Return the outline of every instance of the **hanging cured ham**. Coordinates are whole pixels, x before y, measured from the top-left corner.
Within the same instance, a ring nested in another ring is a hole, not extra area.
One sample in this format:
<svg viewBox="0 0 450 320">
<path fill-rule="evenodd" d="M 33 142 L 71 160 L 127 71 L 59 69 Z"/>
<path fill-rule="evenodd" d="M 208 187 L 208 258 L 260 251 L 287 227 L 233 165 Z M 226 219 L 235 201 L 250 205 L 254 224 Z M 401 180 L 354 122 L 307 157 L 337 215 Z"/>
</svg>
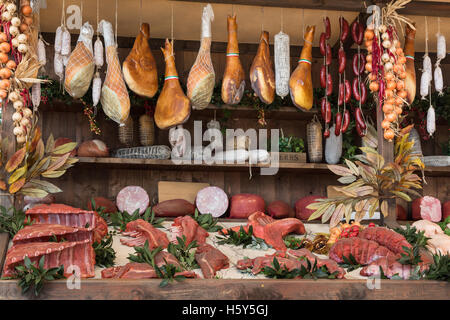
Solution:
<svg viewBox="0 0 450 320">
<path fill-rule="evenodd" d="M 66 68 L 64 85 L 67 92 L 74 98 L 82 98 L 88 90 L 93 77 L 95 65 L 93 55 L 92 37 L 94 32 L 92 26 L 87 22 L 81 27 L 80 34 L 76 47 L 70 56 Z"/>
<path fill-rule="evenodd" d="M 102 89 L 100 102 L 101 100 L 102 107 L 106 115 L 113 120 L 123 126 L 125 121 L 128 118 L 130 110 L 130 101 L 127 89 L 123 77 L 116 49 L 116 45 L 114 40 L 114 36 L 111 23 L 103 20 L 99 24 L 98 29 L 104 38 L 106 50 L 107 70 L 106 77 Z"/>
<path fill-rule="evenodd" d="M 270 58 L 269 41 L 269 33 L 266 31 L 262 31 L 260 39 L 260 42 L 257 53 L 254 59 L 250 69 L 250 79 L 252 88 L 257 95 L 263 103 L 267 104 L 271 104 L 275 97 L 275 77 L 273 69 L 273 65 Z"/>
<path fill-rule="evenodd" d="M 289 83 L 291 99 L 295 106 L 303 110 L 310 110 L 313 105 L 313 89 L 311 75 L 312 53 L 312 45 L 314 38 L 315 26 L 308 26 L 306 30 L 304 44 L 298 64 L 291 76 Z"/>
<path fill-rule="evenodd" d="M 211 5 L 209 4 L 203 9 L 201 43 L 197 58 L 189 73 L 187 81 L 187 95 L 191 101 L 193 109 L 203 109 L 207 107 L 211 100 L 212 95 L 215 83 L 215 74 L 212 63 L 210 54 L 211 40 L 211 23 L 214 19 L 214 14 Z"/>
<path fill-rule="evenodd" d="M 413 102 L 416 94 L 416 77 L 414 63 L 414 56 L 415 52 L 414 45 L 416 31 L 406 24 L 406 31 L 404 48 L 404 52 L 406 59 L 406 77 L 404 81 L 405 83 L 405 89 L 407 93 L 406 101 L 410 104 Z"/>
<path fill-rule="evenodd" d="M 226 65 L 222 85 L 221 97 L 225 104 L 233 105 L 239 103 L 243 95 L 245 87 L 245 74 L 239 58 L 239 52 L 237 36 L 237 30 L 236 15 L 228 16 L 227 20 L 228 34 L 228 39 Z"/>
<path fill-rule="evenodd" d="M 131 51 L 123 64 L 123 73 L 125 81 L 129 88 L 138 95 L 151 98 L 156 94 L 158 87 L 157 67 L 148 42 L 150 35 L 150 27 L 148 23 L 142 23 L 140 31 L 135 41 Z"/>
<path fill-rule="evenodd" d="M 188 120 L 191 110 L 191 105 L 189 99 L 184 94 L 180 85 L 175 65 L 175 60 L 173 50 L 173 44 L 166 38 L 165 49 L 161 48 L 162 52 L 163 52 L 166 64 L 164 85 L 157 102 L 154 118 L 157 125 L 160 129 L 168 129 L 177 125 L 182 124 Z"/>
</svg>

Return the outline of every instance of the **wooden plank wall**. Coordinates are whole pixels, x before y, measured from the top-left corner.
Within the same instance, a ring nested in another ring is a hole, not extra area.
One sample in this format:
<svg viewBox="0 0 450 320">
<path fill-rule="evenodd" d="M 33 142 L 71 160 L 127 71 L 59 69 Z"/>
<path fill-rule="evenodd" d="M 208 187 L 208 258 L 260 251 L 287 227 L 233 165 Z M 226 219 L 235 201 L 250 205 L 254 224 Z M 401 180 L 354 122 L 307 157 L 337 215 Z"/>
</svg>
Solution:
<svg viewBox="0 0 450 320">
<path fill-rule="evenodd" d="M 57 195 L 57 200 L 68 204 L 83 207 L 92 196 L 103 196 L 113 200 L 120 189 L 128 185 L 140 185 L 146 189 L 155 204 L 157 200 L 157 182 L 161 180 L 195 182 L 206 182 L 221 187 L 230 195 L 241 193 L 254 193 L 263 196 L 267 203 L 276 200 L 283 200 L 293 205 L 298 198 L 313 194 L 326 196 L 326 185 L 337 184 L 336 176 L 328 174 L 296 174 L 280 172 L 277 176 L 260 176 L 257 169 L 253 169 L 253 176 L 250 181 L 248 172 L 225 172 L 221 171 L 211 172 L 162 170 L 160 171 L 135 169 L 131 168 L 111 169 L 99 166 L 91 167 L 84 165 L 77 165 L 64 176 L 54 182 L 65 192 Z M 41 107 L 44 140 L 53 132 L 54 138 L 67 137 L 79 142 L 96 138 L 103 140 L 112 149 L 121 147 L 118 138 L 118 126 L 101 112 L 98 118 L 102 134 L 97 136 L 90 132 L 87 119 L 82 113 L 80 109 L 58 105 Z M 268 128 L 282 128 L 285 134 L 306 137 L 306 126 L 310 119 L 307 115 L 305 119 L 291 120 L 268 119 Z M 196 50 L 177 50 L 175 45 L 176 62 L 181 81 L 185 81 L 197 54 Z M 425 188 L 426 194 L 438 196 L 443 201 L 449 200 L 449 178 L 429 177 Z M 448 138 L 448 126 L 439 126 L 436 138 L 424 144 L 425 154 L 433 154 L 440 149 L 439 143 Z M 232 115 L 226 124 L 227 128 L 257 128 L 256 110 L 254 116 L 243 119 Z M 225 66 L 225 54 L 213 52 L 212 58 L 218 81 L 223 73 Z M 135 146 L 139 145 L 137 136 L 138 118 L 143 112 L 143 107 L 131 106 L 135 129 Z M 189 130 L 193 125 L 193 120 L 203 120 L 203 128 L 211 118 L 197 112 L 193 114 L 184 127 Z M 313 63 L 313 79 L 315 86 L 318 86 L 318 74 L 321 62 L 321 57 L 315 57 Z M 241 54 L 241 60 L 245 70 L 249 70 L 254 54 L 254 52 Z M 167 131 L 156 131 L 156 140 L 158 144 L 168 144 Z M 163 59 L 160 51 L 153 51 L 160 73 L 164 70 Z M 45 66 L 49 75 L 54 78 L 52 58 Z M 129 52 L 129 48 L 119 48 L 119 59 L 123 60 Z M 292 71 L 297 62 L 297 57 L 291 56 Z M 47 57 L 53 57 L 52 49 L 47 47 Z M 442 66 L 450 71 L 450 64 Z M 336 63 L 332 63 L 332 69 L 336 67 Z M 350 68 L 347 74 L 352 74 Z M 332 74 L 338 74 L 336 69 Z"/>
</svg>

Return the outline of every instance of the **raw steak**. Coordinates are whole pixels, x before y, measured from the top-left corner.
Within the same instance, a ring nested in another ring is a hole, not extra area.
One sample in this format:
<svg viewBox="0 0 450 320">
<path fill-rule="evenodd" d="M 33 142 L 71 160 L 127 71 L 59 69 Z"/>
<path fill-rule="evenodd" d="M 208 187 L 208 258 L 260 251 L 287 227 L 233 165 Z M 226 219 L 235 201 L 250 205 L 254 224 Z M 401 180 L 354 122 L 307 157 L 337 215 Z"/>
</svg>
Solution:
<svg viewBox="0 0 450 320">
<path fill-rule="evenodd" d="M 149 264 L 145 263 L 127 263 L 126 265 L 117 267 L 113 267 L 102 270 L 102 278 L 110 278 L 119 279 L 117 278 L 126 279 L 139 279 L 158 278 L 156 271 Z M 198 278 L 194 271 L 183 271 L 175 273 L 175 276 L 184 276 L 188 278 Z"/>
<path fill-rule="evenodd" d="M 122 232 L 123 235 L 128 236 L 135 239 L 120 239 L 121 243 L 128 246 L 132 247 L 137 246 L 144 246 L 145 242 L 148 241 L 150 250 L 159 247 L 167 248 L 169 241 L 166 234 L 162 231 L 157 229 L 147 222 L 141 219 L 137 219 L 139 220 L 132 221 L 127 224 L 125 232 Z"/>
<path fill-rule="evenodd" d="M 17 244 L 10 248 L 7 253 L 4 269 L 4 277 L 12 276 L 14 272 L 15 266 L 23 264 L 25 256 L 28 256 L 32 262 L 37 264 L 41 257 L 45 255 L 45 260 L 44 267 L 47 269 L 64 265 L 65 275 L 67 278 L 73 274 L 67 271 L 70 265 L 75 265 L 80 268 L 81 278 L 85 278 L 94 277 L 95 253 L 90 240 L 86 240 L 74 242 L 38 242 Z"/>
<path fill-rule="evenodd" d="M 209 234 L 206 230 L 199 226 L 197 222 L 190 216 L 182 216 L 184 217 L 179 217 L 175 219 L 172 225 L 172 231 L 176 231 L 172 233 L 172 241 L 177 243 L 177 237 L 181 237 L 184 235 L 186 238 L 186 242 L 185 240 L 186 245 L 191 243 L 192 241 L 196 240 L 198 244 L 204 244 Z"/>
<path fill-rule="evenodd" d="M 299 258 L 304 257 L 309 260 L 312 266 L 317 260 L 317 267 L 319 268 L 325 265 L 330 273 L 338 272 L 336 277 L 340 279 L 344 277 L 345 273 L 345 269 L 341 268 L 334 260 L 328 259 L 322 259 L 313 254 L 312 252 L 307 249 L 304 248 L 296 250 L 292 250 L 290 249 L 285 252 L 288 258 L 298 259 Z"/>
<path fill-rule="evenodd" d="M 138 210 L 140 214 L 143 214 L 149 205 L 149 197 L 146 191 L 142 188 L 138 186 L 127 186 L 121 190 L 118 194 L 116 198 L 116 205 L 120 211 L 126 211 L 131 214 Z"/>
<path fill-rule="evenodd" d="M 197 262 L 201 268 L 204 278 L 213 278 L 216 274 L 216 272 L 222 269 L 225 269 L 229 267 L 229 261 L 228 257 L 219 250 L 208 244 L 203 244 L 197 248 L 197 250 L 195 254 L 195 258 Z"/>
<path fill-rule="evenodd" d="M 53 224 L 36 224 L 29 226 L 25 226 L 23 229 L 19 230 L 12 240 L 14 245 L 23 243 L 40 242 L 48 242 L 54 236 L 58 242 L 64 239 L 66 241 L 82 241 L 88 239 L 92 241 L 92 235 L 93 228 L 77 228 L 63 225 Z"/>
<path fill-rule="evenodd" d="M 384 246 L 394 253 L 399 254 L 404 252 L 403 247 L 404 246 L 408 248 L 412 247 L 407 241 L 404 236 L 394 231 L 384 227 L 369 227 L 371 228 L 366 228 L 359 233 L 358 237 L 361 238 L 374 241 L 378 243 L 379 245 Z"/>
<path fill-rule="evenodd" d="M 441 202 L 436 198 L 429 196 L 423 196 L 425 197 L 415 199 L 412 204 L 412 216 L 413 220 L 418 220 L 423 219 L 428 220 L 433 222 L 437 222 L 441 221 L 442 213 Z"/>
<path fill-rule="evenodd" d="M 343 257 L 349 258 L 350 254 L 352 255 L 359 264 L 366 265 L 382 257 L 386 257 L 388 258 L 393 257 L 398 258 L 399 256 L 394 253 L 387 248 L 378 244 L 377 242 L 356 237 L 351 238 L 344 238 L 336 242 L 331 248 L 329 253 L 329 257 L 335 261 L 339 263 L 344 262 Z"/>
<path fill-rule="evenodd" d="M 195 202 L 198 210 L 201 214 L 206 214 L 210 213 L 214 217 L 219 217 L 223 215 L 227 211 L 229 202 L 227 194 L 221 189 L 213 186 L 214 187 L 207 187 L 200 190 L 197 194 Z"/>
</svg>

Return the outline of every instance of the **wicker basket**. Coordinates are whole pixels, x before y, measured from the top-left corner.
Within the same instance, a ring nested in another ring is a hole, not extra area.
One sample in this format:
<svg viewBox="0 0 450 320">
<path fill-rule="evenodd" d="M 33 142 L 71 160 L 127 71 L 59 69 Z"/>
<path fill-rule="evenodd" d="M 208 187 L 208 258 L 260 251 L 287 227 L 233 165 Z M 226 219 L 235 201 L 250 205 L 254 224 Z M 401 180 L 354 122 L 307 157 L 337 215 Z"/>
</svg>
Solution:
<svg viewBox="0 0 450 320">
<path fill-rule="evenodd" d="M 133 120 L 131 116 L 129 116 L 125 122 L 124 125 L 119 127 L 119 141 L 124 145 L 128 147 L 131 147 L 133 143 Z"/>
<path fill-rule="evenodd" d="M 316 115 L 315 115 L 311 122 L 307 126 L 307 136 L 308 154 L 310 162 L 318 163 L 322 162 L 323 153 L 322 140 L 322 126 L 318 119 Z"/>
<path fill-rule="evenodd" d="M 155 129 L 154 126 L 154 119 L 148 115 L 144 113 L 139 119 L 139 128 L 140 140 L 140 144 L 144 146 L 150 146 L 154 144 Z"/>
<path fill-rule="evenodd" d="M 171 155 L 171 150 L 168 146 L 162 145 L 156 145 L 154 146 L 137 147 L 129 148 L 122 148 L 115 151 L 114 157 L 123 158 L 148 159 L 169 159 Z"/>
</svg>

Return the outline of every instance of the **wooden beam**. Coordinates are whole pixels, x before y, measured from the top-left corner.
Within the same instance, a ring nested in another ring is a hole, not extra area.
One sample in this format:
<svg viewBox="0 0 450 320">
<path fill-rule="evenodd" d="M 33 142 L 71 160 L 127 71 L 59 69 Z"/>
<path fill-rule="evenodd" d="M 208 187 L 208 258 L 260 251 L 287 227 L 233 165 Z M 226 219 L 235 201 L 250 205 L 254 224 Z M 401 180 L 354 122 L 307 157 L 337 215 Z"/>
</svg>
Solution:
<svg viewBox="0 0 450 320">
<path fill-rule="evenodd" d="M 364 7 L 364 2 L 359 0 L 320 0 L 322 1 L 314 0 L 211 0 L 207 1 L 203 0 L 173 0 L 176 1 L 183 1 L 207 3 L 242 5 L 293 8 L 299 8 L 321 10 L 349 11 L 354 12 L 362 11 Z M 435 1 L 417 1 L 415 0 L 407 4 L 404 9 L 398 11 L 399 14 L 408 15 L 450 17 L 450 3 Z M 365 2 L 368 6 L 372 3 L 382 4 L 390 1 L 370 1 L 371 0 Z"/>
<path fill-rule="evenodd" d="M 8 251 L 9 238 L 9 234 L 7 233 L 0 233 L 0 274 L 2 274 L 3 267 L 6 255 L 7 249 Z"/>
</svg>

